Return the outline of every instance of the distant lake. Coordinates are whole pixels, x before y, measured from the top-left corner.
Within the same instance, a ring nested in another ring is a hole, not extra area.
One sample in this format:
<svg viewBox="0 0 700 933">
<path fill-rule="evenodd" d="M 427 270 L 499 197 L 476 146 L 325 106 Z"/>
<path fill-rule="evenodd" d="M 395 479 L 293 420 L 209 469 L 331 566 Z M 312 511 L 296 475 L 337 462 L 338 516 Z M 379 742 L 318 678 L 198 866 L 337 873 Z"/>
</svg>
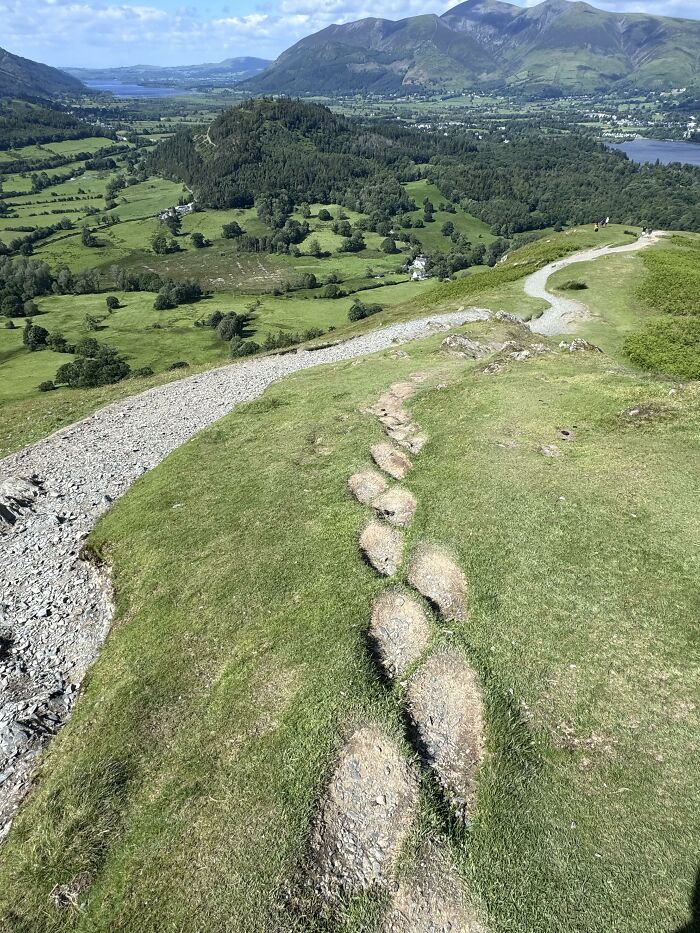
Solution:
<svg viewBox="0 0 700 933">
<path fill-rule="evenodd" d="M 686 142 L 671 140 L 661 140 L 642 138 L 637 138 L 633 141 L 620 144 L 611 144 L 610 148 L 617 149 L 625 152 L 630 159 L 639 163 L 649 162 L 654 163 L 657 159 L 663 164 L 678 162 L 700 166 L 700 145 Z"/>
<path fill-rule="evenodd" d="M 86 86 L 93 90 L 110 92 L 117 97 L 126 98 L 160 98 L 186 94 L 183 89 L 168 87 L 151 87 L 115 81 L 93 81 L 85 80 Z"/>
</svg>

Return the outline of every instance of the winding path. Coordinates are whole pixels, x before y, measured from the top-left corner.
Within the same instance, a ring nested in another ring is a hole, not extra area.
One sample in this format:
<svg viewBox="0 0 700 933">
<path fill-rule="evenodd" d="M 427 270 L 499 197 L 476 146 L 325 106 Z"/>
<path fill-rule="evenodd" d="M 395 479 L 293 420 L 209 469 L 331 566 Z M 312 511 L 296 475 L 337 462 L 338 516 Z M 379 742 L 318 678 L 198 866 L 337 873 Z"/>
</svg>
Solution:
<svg viewBox="0 0 700 933">
<path fill-rule="evenodd" d="M 550 293 L 547 288 L 548 279 L 553 273 L 576 263 L 589 262 L 605 256 L 636 251 L 655 244 L 664 233 L 658 232 L 651 235 L 643 235 L 633 243 L 617 247 L 605 246 L 591 249 L 576 253 L 545 266 L 527 278 L 524 283 L 525 294 L 548 302 L 550 306 L 539 318 L 529 322 L 530 330 L 541 335 L 552 336 L 567 332 L 571 329 L 571 325 L 590 316 L 588 309 L 584 303 Z"/>
</svg>

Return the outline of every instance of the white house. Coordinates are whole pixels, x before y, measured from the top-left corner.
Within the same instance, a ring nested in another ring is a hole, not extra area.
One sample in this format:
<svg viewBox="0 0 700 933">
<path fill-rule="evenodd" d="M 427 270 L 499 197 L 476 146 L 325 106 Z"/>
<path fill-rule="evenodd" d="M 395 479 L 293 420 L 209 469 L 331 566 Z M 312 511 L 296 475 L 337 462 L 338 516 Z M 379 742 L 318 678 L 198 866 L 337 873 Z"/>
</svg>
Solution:
<svg viewBox="0 0 700 933">
<path fill-rule="evenodd" d="M 422 256 L 417 256 L 409 266 L 407 271 L 411 272 L 411 280 L 418 281 L 426 280 L 428 278 L 427 269 L 427 258 L 421 255 Z"/>
</svg>

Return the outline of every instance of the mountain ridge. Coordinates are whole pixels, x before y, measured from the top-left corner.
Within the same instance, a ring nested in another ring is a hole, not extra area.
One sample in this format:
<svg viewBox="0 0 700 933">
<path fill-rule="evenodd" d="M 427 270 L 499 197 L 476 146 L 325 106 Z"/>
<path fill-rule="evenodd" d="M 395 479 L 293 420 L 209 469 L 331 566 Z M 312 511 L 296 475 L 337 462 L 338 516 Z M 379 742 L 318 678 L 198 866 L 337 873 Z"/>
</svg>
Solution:
<svg viewBox="0 0 700 933">
<path fill-rule="evenodd" d="M 304 38 L 281 54 L 264 72 L 241 83 L 241 87 L 256 93 L 322 94 L 335 93 L 490 90 L 504 88 L 538 91 L 552 89 L 563 93 L 605 90 L 618 86 L 651 90 L 700 84 L 700 21 L 633 13 L 615 13 L 601 10 L 580 0 L 546 0 L 536 6 L 524 8 L 499 0 L 467 0 L 442 14 L 426 14 L 395 20 L 372 17 L 345 24 L 335 24 Z"/>
</svg>

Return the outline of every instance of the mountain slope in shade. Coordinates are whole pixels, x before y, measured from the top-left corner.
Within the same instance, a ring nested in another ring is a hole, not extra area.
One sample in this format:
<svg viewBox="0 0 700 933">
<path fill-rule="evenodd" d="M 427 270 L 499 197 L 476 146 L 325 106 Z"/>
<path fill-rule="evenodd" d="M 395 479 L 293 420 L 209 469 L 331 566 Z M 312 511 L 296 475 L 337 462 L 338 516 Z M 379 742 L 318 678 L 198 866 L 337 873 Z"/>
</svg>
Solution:
<svg viewBox="0 0 700 933">
<path fill-rule="evenodd" d="M 79 94 L 87 90 L 80 80 L 60 70 L 13 54 L 0 47 L 0 96 L 24 98 L 49 98 L 69 94 Z"/>
<path fill-rule="evenodd" d="M 373 18 L 327 28 L 296 43 L 261 74 L 243 83 L 243 87 L 256 92 L 311 94 L 445 90 L 512 87 L 535 91 L 550 87 L 567 93 L 625 86 L 649 89 L 700 85 L 700 22 L 639 14 L 625 14 L 602 11 L 586 3 L 549 0 L 529 9 L 496 0 L 467 0 L 441 16 L 425 15 L 395 21 Z"/>
</svg>

